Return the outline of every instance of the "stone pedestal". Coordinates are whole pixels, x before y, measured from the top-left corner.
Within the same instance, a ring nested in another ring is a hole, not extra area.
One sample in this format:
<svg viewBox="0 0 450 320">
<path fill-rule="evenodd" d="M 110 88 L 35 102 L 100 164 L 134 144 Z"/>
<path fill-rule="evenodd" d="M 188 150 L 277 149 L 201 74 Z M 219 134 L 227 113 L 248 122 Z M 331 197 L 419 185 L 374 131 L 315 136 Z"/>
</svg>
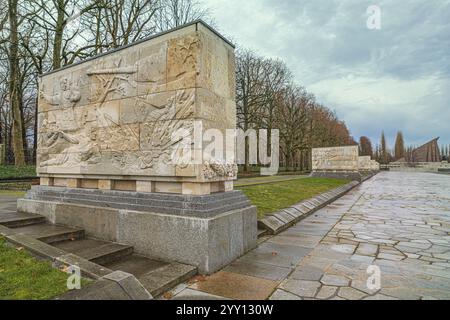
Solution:
<svg viewBox="0 0 450 320">
<path fill-rule="evenodd" d="M 240 191 L 225 192 L 202 196 L 192 196 L 172 194 L 140 193 L 109 190 L 85 189 L 72 189 L 60 187 L 33 186 L 24 199 L 18 199 L 18 211 L 28 213 L 44 215 L 51 223 L 83 228 L 88 236 L 103 240 L 118 242 L 133 246 L 136 253 L 152 258 L 183 263 L 197 266 L 200 273 L 205 274 L 213 273 L 255 247 L 257 239 L 257 218 L 256 209 Z"/>
</svg>

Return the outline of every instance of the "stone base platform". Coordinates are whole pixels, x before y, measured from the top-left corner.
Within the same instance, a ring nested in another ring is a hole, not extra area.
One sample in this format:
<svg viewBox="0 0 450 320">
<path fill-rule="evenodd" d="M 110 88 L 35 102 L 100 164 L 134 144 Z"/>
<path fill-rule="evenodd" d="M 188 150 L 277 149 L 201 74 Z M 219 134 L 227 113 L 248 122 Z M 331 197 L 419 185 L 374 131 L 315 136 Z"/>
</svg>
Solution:
<svg viewBox="0 0 450 320">
<path fill-rule="evenodd" d="M 25 197 L 27 199 L 54 202 L 69 203 L 108 208 L 131 210 L 135 211 L 152 212 L 174 215 L 181 215 L 193 217 L 207 218 L 216 215 L 230 211 L 249 207 L 251 204 L 247 197 L 240 191 L 235 190 L 228 192 L 197 196 L 189 195 L 154 193 L 145 193 L 110 190 L 86 189 L 73 189 L 60 187 L 34 186 L 28 192 Z"/>
<path fill-rule="evenodd" d="M 312 177 L 323 177 L 327 178 L 344 179 L 361 182 L 362 180 L 362 175 L 360 172 L 356 171 L 313 171 L 311 174 Z"/>
<path fill-rule="evenodd" d="M 17 210 L 21 212 L 38 214 L 46 217 L 51 223 L 81 228 L 85 230 L 87 236 L 133 246 L 136 253 L 152 258 L 167 261 L 174 261 L 196 266 L 201 274 L 208 274 L 215 272 L 256 246 L 257 236 L 257 221 L 256 208 L 250 205 L 247 198 L 239 191 L 220 193 L 204 196 L 193 196 L 169 194 L 147 194 L 128 192 L 34 186 L 23 200 L 19 198 Z"/>
<path fill-rule="evenodd" d="M 222 192 L 228 192 L 233 190 L 233 180 L 225 181 L 203 182 L 197 182 L 181 177 L 179 177 L 173 181 L 159 180 L 161 181 L 149 180 L 134 180 L 112 179 L 107 179 L 104 177 L 97 179 L 95 177 L 87 178 L 42 177 L 41 177 L 40 178 L 40 186 L 61 187 L 73 189 L 85 189 L 112 190 L 145 193 L 164 193 L 190 195 L 207 195 Z"/>
</svg>

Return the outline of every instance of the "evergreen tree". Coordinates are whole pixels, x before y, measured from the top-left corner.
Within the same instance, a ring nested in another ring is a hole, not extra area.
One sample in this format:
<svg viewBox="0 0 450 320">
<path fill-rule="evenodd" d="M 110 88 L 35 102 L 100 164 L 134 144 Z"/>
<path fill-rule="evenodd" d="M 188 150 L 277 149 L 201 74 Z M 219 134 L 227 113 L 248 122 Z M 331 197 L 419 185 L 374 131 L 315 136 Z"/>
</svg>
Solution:
<svg viewBox="0 0 450 320">
<path fill-rule="evenodd" d="M 394 154 L 395 160 L 398 160 L 405 157 L 405 149 L 403 135 L 401 131 L 400 130 L 397 134 L 395 145 Z"/>
<path fill-rule="evenodd" d="M 388 162 L 388 156 L 387 145 L 385 137 L 384 131 L 382 131 L 381 138 L 381 142 L 380 159 L 380 163 L 385 164 L 389 163 Z"/>
</svg>

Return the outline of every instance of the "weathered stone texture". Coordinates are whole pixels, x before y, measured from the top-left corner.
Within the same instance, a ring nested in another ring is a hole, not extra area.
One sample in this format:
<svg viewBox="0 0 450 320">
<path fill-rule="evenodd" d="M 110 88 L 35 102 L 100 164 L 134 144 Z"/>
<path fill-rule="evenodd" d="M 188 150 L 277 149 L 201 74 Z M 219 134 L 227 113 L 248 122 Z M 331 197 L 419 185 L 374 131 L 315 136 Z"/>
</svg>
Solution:
<svg viewBox="0 0 450 320">
<path fill-rule="evenodd" d="M 440 162 L 441 160 L 440 152 L 438 144 L 438 139 L 440 138 L 436 138 L 429 142 L 412 151 L 412 157 L 411 162 Z"/>
<path fill-rule="evenodd" d="M 358 161 L 358 166 L 360 171 L 370 171 L 371 169 L 371 161 L 372 161 L 370 156 L 359 156 Z"/>
<path fill-rule="evenodd" d="M 312 149 L 312 171 L 358 171 L 359 154 L 358 146 L 347 146 L 343 147 L 317 148 Z"/>
</svg>

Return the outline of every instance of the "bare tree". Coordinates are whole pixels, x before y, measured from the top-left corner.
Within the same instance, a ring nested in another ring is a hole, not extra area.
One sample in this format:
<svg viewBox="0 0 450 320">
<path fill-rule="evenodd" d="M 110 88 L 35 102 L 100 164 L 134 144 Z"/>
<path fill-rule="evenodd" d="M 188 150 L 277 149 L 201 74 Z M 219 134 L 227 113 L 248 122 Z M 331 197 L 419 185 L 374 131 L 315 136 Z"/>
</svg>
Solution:
<svg viewBox="0 0 450 320">
<path fill-rule="evenodd" d="M 249 129 L 256 128 L 258 122 L 261 117 L 262 111 L 265 101 L 265 91 L 264 82 L 265 78 L 264 71 L 264 59 L 249 51 L 238 51 L 236 66 L 236 93 L 237 115 L 237 124 L 239 128 L 245 131 Z M 246 161 L 244 169 L 247 173 L 249 170 L 249 143 L 247 138 L 245 144 L 245 157 Z"/>
<path fill-rule="evenodd" d="M 80 25 L 77 27 L 69 24 L 80 19 L 85 15 L 106 5 L 106 0 L 83 0 L 79 1 L 73 0 L 56 0 L 46 1 L 26 0 L 24 6 L 34 23 L 38 25 L 43 29 L 47 30 L 47 35 L 51 38 L 52 52 L 52 70 L 57 69 L 66 64 L 70 64 L 84 51 L 94 48 L 94 44 L 80 45 L 80 39 L 77 37 L 81 35 Z M 76 51 L 71 50 L 74 47 L 79 47 Z"/>
<path fill-rule="evenodd" d="M 91 31 L 94 35 L 97 48 L 116 48 L 131 43 L 155 33 L 157 29 L 155 21 L 155 15 L 161 8 L 160 0 L 112 0 L 106 5 L 91 12 L 87 21 L 87 25 L 91 25 Z"/>
<path fill-rule="evenodd" d="M 203 19 L 204 20 L 210 20 L 206 22 L 211 23 L 210 13 L 208 8 L 207 8 L 200 2 L 196 0 L 161 0 L 161 10 L 158 11 L 156 15 L 156 20 L 158 31 L 163 31 L 181 26 L 195 20 Z"/>
<path fill-rule="evenodd" d="M 9 0 L 8 3 L 9 25 L 9 48 L 8 52 L 9 64 L 9 97 L 11 106 L 12 122 L 13 120 L 12 130 L 13 132 L 12 137 L 14 152 L 15 164 L 20 166 L 25 164 L 24 142 L 22 113 L 20 104 L 21 98 L 19 91 L 20 72 L 19 67 L 19 39 L 18 35 L 19 19 L 17 8 L 18 8 L 18 0 Z"/>
<path fill-rule="evenodd" d="M 295 86 L 293 84 L 286 87 L 282 92 L 279 97 L 276 126 L 280 131 L 280 148 L 287 167 L 294 167 L 296 154 L 307 148 L 307 129 L 309 106 L 309 96 L 304 88 Z"/>
<path fill-rule="evenodd" d="M 263 83 L 265 94 L 260 116 L 258 120 L 258 127 L 266 129 L 268 132 L 268 136 L 270 136 L 275 123 L 278 104 L 277 106 L 278 97 L 283 90 L 288 85 L 292 78 L 292 74 L 284 62 L 280 60 L 266 59 L 264 62 L 263 75 L 264 79 L 264 83 Z M 266 150 L 270 152 L 271 148 L 270 139 Z"/>
<path fill-rule="evenodd" d="M 372 144 L 369 138 L 365 136 L 361 136 L 363 137 L 360 137 L 359 148 L 361 157 L 362 156 L 368 156 L 372 157 L 373 155 L 373 151 Z"/>
</svg>

